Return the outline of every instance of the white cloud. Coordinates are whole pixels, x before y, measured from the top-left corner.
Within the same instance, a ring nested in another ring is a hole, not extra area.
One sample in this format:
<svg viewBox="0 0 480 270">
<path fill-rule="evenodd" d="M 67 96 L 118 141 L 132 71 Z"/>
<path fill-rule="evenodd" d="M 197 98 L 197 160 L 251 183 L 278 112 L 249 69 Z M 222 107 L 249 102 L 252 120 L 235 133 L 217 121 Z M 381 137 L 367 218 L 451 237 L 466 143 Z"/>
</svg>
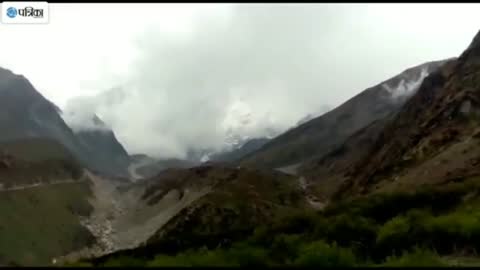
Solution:
<svg viewBox="0 0 480 270">
<path fill-rule="evenodd" d="M 480 4 L 463 5 L 301 4 L 210 5 L 162 4 L 51 4 L 51 16 L 49 25 L 0 25 L 0 65 L 25 75 L 48 98 L 64 108 L 69 98 L 80 96 L 93 96 L 82 103 L 82 110 L 97 114 L 114 129 L 120 140 L 130 152 L 142 152 L 154 155 L 182 157 L 191 147 L 220 148 L 230 127 L 245 136 L 257 136 L 267 133 L 269 129 L 285 130 L 307 114 L 316 112 L 325 105 L 336 106 L 364 89 L 395 75 L 407 68 L 428 61 L 456 56 L 467 46 L 480 25 Z M 119 86 L 124 89 L 123 97 L 96 97 L 100 92 Z M 238 125 L 238 121 L 243 121 L 247 112 L 253 117 L 247 125 Z"/>
</svg>

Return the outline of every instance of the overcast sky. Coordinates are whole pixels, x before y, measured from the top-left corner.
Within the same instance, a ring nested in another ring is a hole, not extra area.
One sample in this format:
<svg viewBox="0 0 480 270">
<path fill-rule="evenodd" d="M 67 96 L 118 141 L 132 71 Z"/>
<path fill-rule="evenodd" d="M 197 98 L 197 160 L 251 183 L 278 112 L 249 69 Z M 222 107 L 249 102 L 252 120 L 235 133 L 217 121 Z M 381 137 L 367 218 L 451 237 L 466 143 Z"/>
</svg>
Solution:
<svg viewBox="0 0 480 270">
<path fill-rule="evenodd" d="M 0 66 L 26 76 L 43 95 L 61 107 L 97 113 L 113 128 L 119 139 L 131 153 L 142 152 L 157 156 L 182 157 L 188 149 L 198 147 L 220 148 L 228 128 L 238 135 L 255 137 L 287 129 L 308 113 L 321 113 L 326 106 L 335 107 L 361 91 L 420 63 L 457 56 L 466 48 L 480 26 L 480 4 L 240 4 L 50 4 L 50 23 L 46 25 L 0 25 Z M 123 93 L 111 94 L 100 93 L 115 87 L 123 88 Z"/>
</svg>

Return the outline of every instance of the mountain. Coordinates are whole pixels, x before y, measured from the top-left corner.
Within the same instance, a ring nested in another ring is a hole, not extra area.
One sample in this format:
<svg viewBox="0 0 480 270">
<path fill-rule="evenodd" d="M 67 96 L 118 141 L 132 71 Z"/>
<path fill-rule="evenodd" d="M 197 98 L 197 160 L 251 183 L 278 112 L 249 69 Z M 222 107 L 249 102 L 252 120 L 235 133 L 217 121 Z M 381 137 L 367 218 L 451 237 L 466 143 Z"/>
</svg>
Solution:
<svg viewBox="0 0 480 270">
<path fill-rule="evenodd" d="M 342 197 L 388 190 L 412 189 L 421 185 L 442 185 L 453 181 L 462 182 L 480 175 L 480 131 L 479 127 L 480 119 L 480 31 L 470 45 L 458 58 L 449 61 L 439 69 L 427 76 L 417 92 L 393 118 L 389 120 L 361 159 L 354 163 L 348 173 L 348 178 L 342 185 L 335 197 Z"/>
<path fill-rule="evenodd" d="M 46 99 L 38 92 L 34 88 L 28 80 L 21 75 L 17 75 L 6 69 L 0 68 L 0 109 L 2 113 L 0 115 L 0 125 L 2 132 L 0 135 L 0 141 L 7 141 L 21 138 L 44 137 L 53 138 L 73 150 L 76 143 L 75 136 L 59 115 L 59 109 L 52 103 Z"/>
<path fill-rule="evenodd" d="M 124 160 L 118 161 L 117 157 L 105 156 L 109 154 L 97 153 L 96 151 L 100 144 L 107 143 L 99 149 L 105 150 L 114 144 L 118 148 L 118 143 L 111 133 L 104 134 L 94 133 L 81 134 L 77 136 L 61 117 L 61 110 L 51 102 L 42 96 L 24 76 L 15 74 L 7 69 L 0 68 L 0 130 L 2 130 L 0 137 L 0 142 L 5 142 L 14 141 L 22 139 L 41 138 L 48 138 L 56 141 L 65 146 L 78 161 L 88 167 L 97 171 L 109 174 L 125 171 L 123 164 Z"/>
<path fill-rule="evenodd" d="M 271 139 L 265 138 L 253 138 L 255 139 L 250 139 L 229 151 L 222 152 L 211 155 L 209 160 L 212 161 L 231 162 L 235 162 L 247 155 L 259 149 Z"/>
<path fill-rule="evenodd" d="M 275 168 L 295 164 L 316 156 L 325 154 L 344 142 L 347 137 L 376 120 L 383 118 L 387 115 L 398 110 L 415 91 L 425 76 L 433 71 L 443 64 L 446 60 L 425 63 L 408 69 L 398 75 L 375 86 L 367 89 L 336 108 L 280 135 L 270 141 L 258 150 L 248 155 L 241 161 L 243 165 L 248 165 Z"/>
<path fill-rule="evenodd" d="M 310 113 L 303 117 L 296 123 L 295 127 L 296 127 L 305 123 L 331 110 L 331 107 L 327 105 L 323 105 L 318 111 L 314 113 Z"/>
<path fill-rule="evenodd" d="M 95 153 L 96 168 L 101 168 L 101 171 L 110 175 L 127 175 L 127 169 L 130 163 L 130 156 L 119 141 L 117 139 L 114 133 L 96 114 L 91 117 L 91 124 L 89 124 L 95 128 L 85 129 L 72 129 L 79 140 L 82 147 L 91 153 Z"/>
</svg>

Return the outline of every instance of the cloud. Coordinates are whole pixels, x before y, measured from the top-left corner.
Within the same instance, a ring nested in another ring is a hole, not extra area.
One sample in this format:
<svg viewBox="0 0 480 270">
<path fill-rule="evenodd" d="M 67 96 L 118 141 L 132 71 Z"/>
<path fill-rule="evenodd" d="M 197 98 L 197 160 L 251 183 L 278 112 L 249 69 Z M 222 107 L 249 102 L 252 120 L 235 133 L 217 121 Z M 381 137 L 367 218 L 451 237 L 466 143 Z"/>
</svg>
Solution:
<svg viewBox="0 0 480 270">
<path fill-rule="evenodd" d="M 425 62 L 453 56 L 443 46 L 448 37 L 437 35 L 433 42 L 425 46 L 432 22 L 424 25 L 413 17 L 408 19 L 409 30 L 397 28 L 407 19 L 400 17 L 386 16 L 395 12 L 384 7 L 375 9 L 365 5 L 237 5 L 218 13 L 197 17 L 189 31 L 180 33 L 160 31 L 150 27 L 137 36 L 131 49 L 136 53 L 121 84 L 122 94 L 117 98 L 108 98 L 103 95 L 90 97 L 87 105 L 80 109 L 94 111 L 114 129 L 119 139 L 131 153 L 141 152 L 160 157 L 184 157 L 188 151 L 203 149 L 221 149 L 230 134 L 252 137 L 257 137 L 286 130 L 310 113 L 317 115 L 320 108 L 336 106 L 360 91 L 399 73 L 406 68 Z M 102 81 L 102 85 L 108 84 L 117 85 L 115 81 Z M 437 18 L 435 23 L 445 19 Z M 70 105 L 79 101 L 71 100 Z M 391 32 L 394 26 L 397 32 Z"/>
<path fill-rule="evenodd" d="M 314 108 L 325 103 L 316 93 L 321 82 L 312 70 L 311 62 L 317 53 L 314 45 L 318 42 L 312 27 L 317 13 L 307 8 L 288 9 L 271 7 L 247 8 L 240 6 L 233 11 L 228 19 L 221 17 L 200 22 L 189 36 L 175 37 L 163 32 L 148 32 L 137 40 L 139 56 L 133 64 L 135 68 L 131 74 L 128 86 L 122 86 L 126 95 L 110 105 L 104 97 L 89 98 L 88 104 L 83 100 L 72 100 L 67 104 L 83 103 L 78 109 L 94 111 L 113 127 L 121 140 L 134 152 L 144 152 L 158 156 L 183 157 L 188 150 L 205 148 L 220 149 L 229 133 L 252 137 L 265 136 L 285 130 Z M 297 96 L 291 92 L 303 93 Z"/>
<path fill-rule="evenodd" d="M 96 116 L 96 112 L 100 104 L 98 103 L 99 99 L 96 97 L 92 98 L 86 97 L 79 97 L 69 102 L 67 106 L 62 110 L 60 115 L 67 124 L 74 132 L 89 131 L 111 131 L 111 128 L 107 124 L 103 122 L 99 122 Z"/>
</svg>

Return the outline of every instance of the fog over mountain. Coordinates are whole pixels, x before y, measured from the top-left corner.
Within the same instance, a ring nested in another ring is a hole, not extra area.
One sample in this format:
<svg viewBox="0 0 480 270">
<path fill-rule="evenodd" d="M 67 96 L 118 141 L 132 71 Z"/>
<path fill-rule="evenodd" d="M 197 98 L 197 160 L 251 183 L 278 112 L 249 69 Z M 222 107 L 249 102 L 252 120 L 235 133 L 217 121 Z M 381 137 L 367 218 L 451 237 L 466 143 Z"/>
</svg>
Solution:
<svg viewBox="0 0 480 270">
<path fill-rule="evenodd" d="M 172 10 L 180 22 L 185 12 L 198 9 L 200 15 L 189 17 L 190 23 L 181 29 L 166 31 L 163 26 L 176 25 L 174 18 L 170 24 L 152 20 L 154 13 L 140 11 L 154 8 L 140 5 L 127 8 L 121 5 L 108 5 L 109 21 L 102 20 L 100 14 L 107 9 L 99 4 L 91 13 L 91 19 L 82 26 L 76 25 L 75 35 L 65 30 L 74 47 L 81 57 L 69 54 L 72 58 L 67 62 L 51 63 L 49 73 L 34 72 L 34 64 L 22 65 L 20 59 L 42 60 L 30 50 L 1 57 L 8 65 L 31 78 L 33 83 L 65 112 L 64 119 L 77 129 L 92 128 L 90 116 L 96 114 L 114 131 L 118 138 L 130 153 L 146 153 L 152 156 L 183 158 L 188 151 L 203 149 L 222 149 L 231 136 L 254 138 L 279 134 L 313 115 L 322 114 L 321 108 L 334 108 L 358 92 L 396 74 L 406 68 L 428 61 L 447 58 L 458 54 L 475 31 L 478 7 L 438 5 L 345 5 L 339 4 L 257 5 L 222 5 L 204 12 L 200 5 Z M 110 37 L 97 47 L 75 47 L 74 42 L 97 36 L 102 31 Z M 65 27 L 69 24 L 67 17 L 61 19 L 61 11 L 75 6 L 52 5 L 52 15 L 57 21 L 65 20 Z M 125 12 L 146 17 L 137 23 L 133 19 L 127 23 L 119 19 Z M 70 70 L 65 80 L 55 80 L 55 73 L 61 69 Z M 50 30 L 42 46 L 48 43 L 55 48 L 54 30 Z M 462 16 L 445 22 L 445 14 L 456 14 L 455 10 L 463 10 Z M 427 21 L 424 17 L 426 10 L 431 15 Z M 73 77 L 83 78 L 77 85 Z M 70 81 L 69 85 L 59 85 L 64 81 Z M 14 34 L 21 39 L 21 30 Z M 66 53 L 57 47 L 60 56 Z M 162 10 L 162 6 L 155 6 L 155 10 Z M 395 14 L 409 14 L 407 18 Z M 11 46 L 3 43 L 0 48 Z M 116 31 L 124 26 L 124 31 Z"/>
</svg>

